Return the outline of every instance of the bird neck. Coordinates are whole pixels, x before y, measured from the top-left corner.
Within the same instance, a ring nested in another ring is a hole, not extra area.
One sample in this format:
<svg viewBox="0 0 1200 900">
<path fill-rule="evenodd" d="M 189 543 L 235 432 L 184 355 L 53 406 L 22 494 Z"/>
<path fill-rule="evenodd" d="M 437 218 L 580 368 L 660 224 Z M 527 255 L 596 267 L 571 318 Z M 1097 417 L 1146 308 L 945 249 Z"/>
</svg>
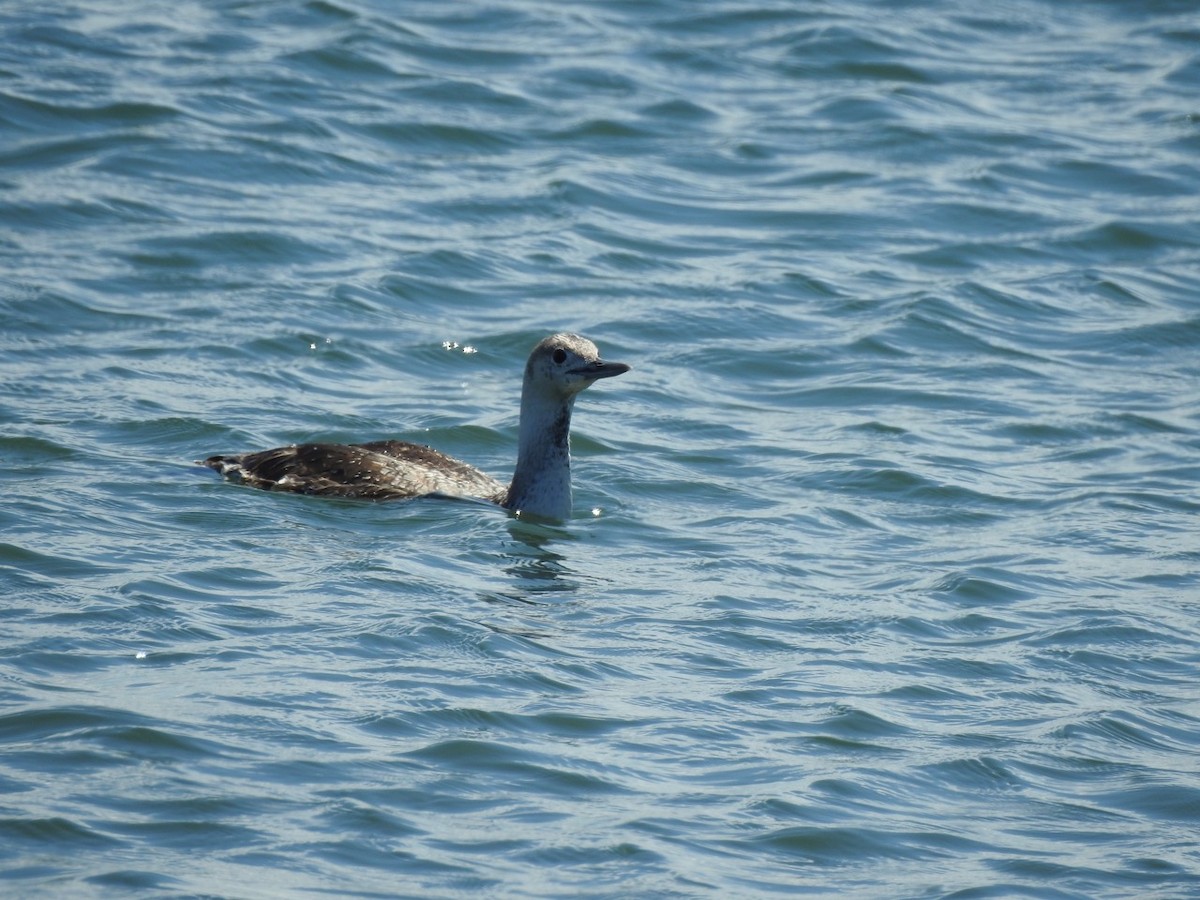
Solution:
<svg viewBox="0 0 1200 900">
<path fill-rule="evenodd" d="M 511 509 L 539 517 L 565 519 L 570 515 L 572 498 L 571 489 L 569 435 L 574 396 L 564 399 L 524 389 L 521 404 L 518 458 L 505 506 Z"/>
</svg>

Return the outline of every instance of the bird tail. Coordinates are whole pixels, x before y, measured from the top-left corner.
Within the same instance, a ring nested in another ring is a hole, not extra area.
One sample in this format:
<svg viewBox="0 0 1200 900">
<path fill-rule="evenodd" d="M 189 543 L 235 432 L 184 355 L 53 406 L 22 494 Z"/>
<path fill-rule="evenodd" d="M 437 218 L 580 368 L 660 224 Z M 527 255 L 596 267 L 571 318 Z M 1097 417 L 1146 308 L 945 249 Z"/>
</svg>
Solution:
<svg viewBox="0 0 1200 900">
<path fill-rule="evenodd" d="M 236 472 L 240 467 L 240 456 L 215 455 L 202 460 L 196 460 L 196 464 L 206 466 L 215 470 L 224 476 L 230 475 Z"/>
</svg>

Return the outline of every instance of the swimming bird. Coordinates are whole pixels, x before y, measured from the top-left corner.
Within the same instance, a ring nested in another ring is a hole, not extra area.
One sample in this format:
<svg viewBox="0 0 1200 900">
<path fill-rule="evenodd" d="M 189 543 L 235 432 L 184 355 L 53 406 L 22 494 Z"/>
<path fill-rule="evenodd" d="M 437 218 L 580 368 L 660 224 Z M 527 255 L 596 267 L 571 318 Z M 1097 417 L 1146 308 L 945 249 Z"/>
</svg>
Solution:
<svg viewBox="0 0 1200 900">
<path fill-rule="evenodd" d="M 424 445 L 392 440 L 355 444 L 308 443 L 237 455 L 216 455 L 198 462 L 228 477 L 257 488 L 336 497 L 381 500 L 434 496 L 483 499 L 524 515 L 556 519 L 568 518 L 571 508 L 569 431 L 574 402 L 578 394 L 600 379 L 624 374 L 631 368 L 623 363 L 602 361 L 594 342 L 575 334 L 559 333 L 543 339 L 533 349 L 525 366 L 520 409 L 518 457 L 511 483 L 506 486 L 473 466 Z"/>
</svg>

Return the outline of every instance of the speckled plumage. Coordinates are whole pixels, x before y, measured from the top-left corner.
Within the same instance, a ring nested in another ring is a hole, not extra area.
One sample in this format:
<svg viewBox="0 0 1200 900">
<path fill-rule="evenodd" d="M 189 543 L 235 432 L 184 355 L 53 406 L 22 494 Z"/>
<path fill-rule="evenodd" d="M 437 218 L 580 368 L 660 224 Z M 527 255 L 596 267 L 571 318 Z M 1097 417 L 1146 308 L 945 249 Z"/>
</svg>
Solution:
<svg viewBox="0 0 1200 900">
<path fill-rule="evenodd" d="M 576 334 L 556 334 L 538 343 L 526 363 L 522 392 L 519 449 L 513 480 L 508 487 L 474 467 L 424 445 L 392 440 L 346 445 L 322 443 L 301 444 L 245 454 L 212 456 L 201 462 L 230 478 L 261 489 L 371 500 L 390 500 L 432 495 L 444 495 L 482 499 L 527 514 L 552 518 L 567 518 L 571 506 L 569 430 L 575 396 L 598 379 L 622 374 L 630 369 L 626 364 L 602 362 L 594 343 Z"/>
</svg>

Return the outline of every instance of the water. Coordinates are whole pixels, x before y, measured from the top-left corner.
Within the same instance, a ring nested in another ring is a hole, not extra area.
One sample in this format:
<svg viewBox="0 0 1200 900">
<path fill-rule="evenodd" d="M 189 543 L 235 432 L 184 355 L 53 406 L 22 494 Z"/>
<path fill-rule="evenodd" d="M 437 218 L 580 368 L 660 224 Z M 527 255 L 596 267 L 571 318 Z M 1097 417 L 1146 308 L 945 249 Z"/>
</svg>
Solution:
<svg viewBox="0 0 1200 900">
<path fill-rule="evenodd" d="M 1001 897 L 1188 897 L 1200 895 L 1200 576 L 1200 302 L 1200 30 L 1192 3 L 641 3 L 97 2 L 11 5 L 0 14 L 0 481 L 0 892 L 6 896 Z M 561 528 L 514 521 L 498 509 L 434 501 L 372 506 L 262 493 L 221 482 L 192 459 L 308 439 L 423 440 L 506 478 L 514 457 L 520 366 L 534 341 L 557 329 L 579 330 L 635 370 L 584 394 L 576 410 L 576 516 Z"/>
</svg>

